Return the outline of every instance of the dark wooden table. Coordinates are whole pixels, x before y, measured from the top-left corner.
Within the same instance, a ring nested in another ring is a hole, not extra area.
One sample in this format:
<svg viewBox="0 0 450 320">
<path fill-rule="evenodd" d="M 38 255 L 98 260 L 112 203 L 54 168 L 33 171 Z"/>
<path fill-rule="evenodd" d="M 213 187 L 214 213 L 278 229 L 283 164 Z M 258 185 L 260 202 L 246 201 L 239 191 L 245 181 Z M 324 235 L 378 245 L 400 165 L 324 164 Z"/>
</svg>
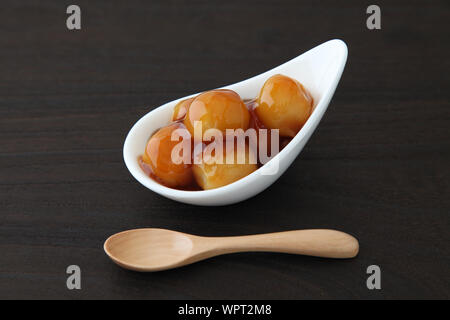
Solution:
<svg viewBox="0 0 450 320">
<path fill-rule="evenodd" d="M 185 1 L 75 1 L 82 9 L 82 30 L 70 32 L 66 27 L 68 1 L 3 0 L 0 15 L 0 298 L 147 298 L 151 299 L 220 298 L 233 299 L 378 298 L 449 298 L 450 231 L 449 166 L 450 161 L 449 102 L 450 7 L 447 1 L 377 1 L 382 11 L 382 29 L 373 31 L 366 29 L 367 3 L 356 1 Z M 130 176 L 121 158 L 124 138 L 135 121 L 153 108 L 181 96 L 243 80 L 286 61 L 331 38 L 342 38 L 349 46 L 349 59 L 340 84 L 319 129 L 290 169 L 270 189 L 243 203 L 218 208 L 190 206 L 174 202 L 147 190 Z M 361 253 L 355 260 L 339 261 L 277 254 L 247 253 L 220 257 L 177 270 L 152 274 L 141 274 L 122 270 L 108 260 L 102 249 L 103 240 L 115 232 L 138 227 L 162 227 L 201 235 L 222 236 L 308 228 L 334 228 L 354 234 L 360 241 Z M 66 267 L 78 264 L 82 271 L 82 290 L 66 289 Z M 382 290 L 367 290 L 367 266 L 380 265 L 382 276 Z"/>
</svg>

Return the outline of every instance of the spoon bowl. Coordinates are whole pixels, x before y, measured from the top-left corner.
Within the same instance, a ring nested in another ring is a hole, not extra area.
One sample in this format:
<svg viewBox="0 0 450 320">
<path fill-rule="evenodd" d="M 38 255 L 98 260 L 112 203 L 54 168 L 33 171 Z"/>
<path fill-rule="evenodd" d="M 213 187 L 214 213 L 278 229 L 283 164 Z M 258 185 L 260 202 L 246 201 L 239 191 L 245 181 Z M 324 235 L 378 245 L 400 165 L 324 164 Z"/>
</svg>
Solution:
<svg viewBox="0 0 450 320">
<path fill-rule="evenodd" d="M 323 116 L 334 93 L 343 71 L 347 58 L 347 46 L 342 40 L 330 40 L 283 64 L 271 70 L 246 80 L 223 88 L 234 90 L 244 99 L 256 97 L 260 89 L 268 78 L 276 74 L 282 74 L 293 78 L 301 82 L 314 98 L 313 112 L 303 127 L 284 149 L 263 166 L 249 175 L 233 183 L 216 189 L 201 191 L 188 191 L 173 189 L 160 184 L 148 176 L 139 166 L 138 158 L 142 153 L 151 134 L 161 127 L 170 123 L 174 106 L 180 101 L 197 95 L 198 93 L 167 103 L 146 114 L 133 126 L 128 134 L 124 144 L 123 153 L 125 164 L 132 175 L 143 185 L 149 189 L 163 196 L 179 202 L 197 205 L 213 206 L 233 204 L 249 198 L 259 193 L 276 181 L 295 159 L 309 139 Z"/>
<path fill-rule="evenodd" d="M 328 258 L 353 258 L 358 254 L 359 248 L 358 242 L 353 236 L 339 231 L 322 229 L 290 231 L 257 235 L 228 237 L 202 237 L 164 229 L 148 228 L 124 231 L 111 236 L 105 241 L 104 248 L 105 252 L 115 263 L 124 268 L 136 271 L 147 272 L 160 271 L 179 267 L 219 255 L 240 252 L 257 251 L 276 252 L 307 255 Z"/>
<path fill-rule="evenodd" d="M 173 267 L 187 258 L 192 250 L 193 246 L 192 240 L 184 234 L 174 231 L 162 229 L 137 229 L 122 232 L 114 235 L 107 239 L 104 246 L 105 251 L 112 260 L 119 265 L 128 269 L 139 270 L 150 269 L 156 271 Z"/>
</svg>

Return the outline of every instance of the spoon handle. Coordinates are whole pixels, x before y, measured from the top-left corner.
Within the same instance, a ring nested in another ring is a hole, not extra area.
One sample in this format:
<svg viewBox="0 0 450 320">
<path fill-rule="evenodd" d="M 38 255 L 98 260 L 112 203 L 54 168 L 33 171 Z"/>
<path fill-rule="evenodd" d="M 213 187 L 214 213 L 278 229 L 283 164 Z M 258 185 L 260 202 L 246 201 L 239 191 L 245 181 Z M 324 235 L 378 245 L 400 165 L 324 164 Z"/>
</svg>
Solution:
<svg viewBox="0 0 450 320">
<path fill-rule="evenodd" d="M 265 234 L 245 236 L 229 237 L 216 237 L 208 238 L 212 246 L 210 254 L 217 255 L 238 252 L 260 251 L 296 254 L 328 258 L 353 258 L 359 253 L 359 245 L 357 239 L 346 233 L 334 230 L 320 229 L 312 229 L 310 230 L 299 230 Z"/>
</svg>

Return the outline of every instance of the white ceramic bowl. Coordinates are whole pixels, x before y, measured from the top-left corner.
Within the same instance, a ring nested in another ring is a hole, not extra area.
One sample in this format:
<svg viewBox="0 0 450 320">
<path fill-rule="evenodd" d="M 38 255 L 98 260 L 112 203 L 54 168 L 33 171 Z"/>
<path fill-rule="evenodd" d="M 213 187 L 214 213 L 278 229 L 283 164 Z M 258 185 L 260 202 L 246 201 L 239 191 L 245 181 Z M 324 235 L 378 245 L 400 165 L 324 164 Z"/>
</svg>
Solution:
<svg viewBox="0 0 450 320">
<path fill-rule="evenodd" d="M 330 40 L 283 64 L 273 69 L 244 81 L 224 87 L 236 91 L 243 99 L 256 97 L 264 83 L 269 77 L 275 74 L 282 74 L 296 79 L 301 82 L 314 98 L 314 110 L 304 126 L 287 146 L 276 156 L 261 168 L 249 175 L 231 184 L 215 189 L 203 191 L 186 191 L 169 188 L 158 183 L 145 174 L 138 164 L 138 158 L 143 152 L 150 135 L 156 130 L 170 122 L 174 106 L 181 100 L 198 94 L 196 94 L 167 103 L 155 109 L 144 116 L 133 126 L 128 134 L 124 144 L 123 154 L 125 163 L 130 172 L 142 185 L 155 192 L 166 197 L 180 202 L 197 205 L 212 206 L 232 204 L 245 200 L 261 192 L 277 180 L 291 164 L 298 155 L 315 130 L 327 108 L 339 81 L 347 59 L 347 46 L 342 40 Z M 272 165 L 278 163 L 278 170 L 272 174 L 264 173 L 262 169 L 266 166 Z"/>
</svg>

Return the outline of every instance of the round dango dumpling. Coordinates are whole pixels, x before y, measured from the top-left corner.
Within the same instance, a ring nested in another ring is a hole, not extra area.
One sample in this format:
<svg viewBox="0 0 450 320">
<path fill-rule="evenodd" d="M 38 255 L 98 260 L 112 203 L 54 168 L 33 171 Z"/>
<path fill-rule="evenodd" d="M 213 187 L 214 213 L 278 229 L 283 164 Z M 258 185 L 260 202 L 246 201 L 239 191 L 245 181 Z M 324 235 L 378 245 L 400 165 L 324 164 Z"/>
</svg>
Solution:
<svg viewBox="0 0 450 320">
<path fill-rule="evenodd" d="M 190 105 L 194 99 L 195 98 L 190 98 L 181 101 L 178 103 L 177 104 L 174 108 L 172 119 L 172 121 L 177 121 L 182 120 L 184 119 L 186 115 Z"/>
<path fill-rule="evenodd" d="M 204 155 L 200 164 L 194 163 L 192 168 L 196 182 L 202 189 L 207 190 L 224 186 L 234 182 L 248 175 L 257 169 L 256 158 L 255 152 L 248 147 L 248 144 L 243 145 L 237 144 L 234 148 L 234 157 L 230 155 L 227 162 L 227 150 L 224 143 L 223 148 L 223 157 L 220 162 L 213 151 L 211 158 Z M 207 146 L 211 147 L 217 142 L 213 142 Z"/>
<path fill-rule="evenodd" d="M 184 123 L 194 138 L 194 127 L 195 121 L 201 121 L 202 127 L 202 137 L 206 130 L 214 128 L 219 130 L 225 135 L 227 129 L 236 129 L 240 128 L 246 130 L 249 126 L 250 118 L 250 114 L 244 103 L 238 94 L 231 90 L 220 89 L 216 90 L 208 91 L 197 96 L 191 103 L 184 120 Z"/>
<path fill-rule="evenodd" d="M 142 158 L 143 161 L 150 166 L 153 175 L 163 184 L 169 187 L 184 187 L 190 185 L 193 181 L 193 177 L 191 161 L 189 152 L 188 161 L 178 161 L 181 163 L 177 163 L 178 159 L 172 159 L 172 152 L 175 146 L 183 140 L 176 141 L 172 141 L 172 133 L 178 129 L 184 130 L 186 137 L 190 136 L 185 126 L 181 123 L 174 123 L 170 125 L 159 129 L 149 140 L 146 146 L 145 152 Z M 189 140 L 189 149 L 191 145 L 190 137 Z M 183 156 L 182 151 L 179 155 Z"/>
<path fill-rule="evenodd" d="M 255 112 L 260 121 L 269 129 L 279 129 L 280 136 L 287 137 L 294 137 L 306 122 L 312 111 L 313 98 L 310 95 L 298 81 L 289 77 L 280 74 L 270 77 L 264 84 L 257 99 L 257 103 Z"/>
</svg>

